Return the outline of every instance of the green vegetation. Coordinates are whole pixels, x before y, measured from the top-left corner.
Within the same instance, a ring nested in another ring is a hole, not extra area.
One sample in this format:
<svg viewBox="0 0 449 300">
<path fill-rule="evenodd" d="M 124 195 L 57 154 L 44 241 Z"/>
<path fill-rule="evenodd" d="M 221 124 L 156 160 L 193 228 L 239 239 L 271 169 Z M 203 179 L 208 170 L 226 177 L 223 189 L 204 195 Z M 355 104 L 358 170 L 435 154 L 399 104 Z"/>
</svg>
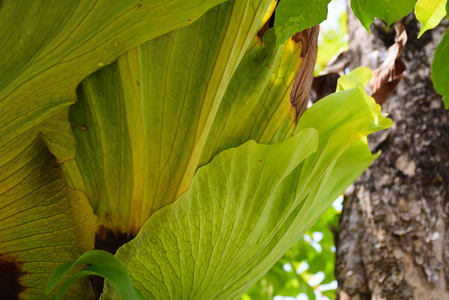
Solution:
<svg viewBox="0 0 449 300">
<path fill-rule="evenodd" d="M 342 77 L 337 92 L 321 100 L 303 113 L 307 97 L 291 99 L 303 105 L 292 106 L 290 93 L 299 69 L 309 61 L 303 54 L 306 45 L 303 39 L 291 39 L 292 34 L 322 22 L 329 1 L 310 1 L 309 5 L 287 0 L 279 2 L 268 0 L 192 0 L 90 1 L 84 0 L 16 1 L 0 0 L 0 246 L 0 276 L 7 279 L 0 288 L 1 293 L 11 298 L 47 299 L 58 295 L 70 299 L 92 299 L 95 293 L 86 275 L 100 275 L 107 279 L 101 299 L 218 299 L 239 298 L 266 273 L 319 218 L 339 195 L 361 174 L 378 155 L 370 153 L 365 136 L 392 125 L 364 89 L 365 81 L 355 76 Z M 396 10 L 397 0 L 367 7 L 368 1 L 353 1 L 368 18 L 383 17 L 386 5 L 391 8 L 385 18 L 390 24 L 413 8 L 407 0 Z M 100 241 L 110 234 L 127 236 L 130 241 L 119 247 L 115 257 L 95 249 L 95 236 Z M 434 14 L 422 13 L 427 30 L 436 25 Z M 444 78 L 445 70 L 435 70 L 435 77 Z"/>
</svg>

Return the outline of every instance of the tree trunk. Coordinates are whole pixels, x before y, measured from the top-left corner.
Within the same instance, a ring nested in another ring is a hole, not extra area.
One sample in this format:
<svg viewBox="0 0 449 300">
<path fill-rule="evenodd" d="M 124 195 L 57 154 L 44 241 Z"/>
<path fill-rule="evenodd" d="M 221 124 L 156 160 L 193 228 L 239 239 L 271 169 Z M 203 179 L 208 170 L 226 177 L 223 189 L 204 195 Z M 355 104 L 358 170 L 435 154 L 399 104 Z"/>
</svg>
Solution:
<svg viewBox="0 0 449 300">
<path fill-rule="evenodd" d="M 420 27 L 412 15 L 402 20 L 408 34 L 408 41 L 401 57 L 408 69 L 393 95 L 383 106 L 383 111 L 388 113 L 394 122 L 393 127 L 371 137 L 369 141 L 371 149 L 375 152 L 381 150 L 382 154 L 376 161 L 347 192 L 340 221 L 340 230 L 336 239 L 336 274 L 339 286 L 337 299 L 413 299 L 436 300 L 449 299 L 449 126 L 449 113 L 445 110 L 441 97 L 434 91 L 430 77 L 430 68 L 434 51 L 447 27 L 446 23 L 416 39 Z M 370 37 L 352 14 L 348 12 L 348 24 L 350 39 L 349 59 L 352 69 L 361 65 L 376 67 L 394 40 L 394 30 L 384 32 L 379 24 L 371 25 L 372 33 Z"/>
</svg>

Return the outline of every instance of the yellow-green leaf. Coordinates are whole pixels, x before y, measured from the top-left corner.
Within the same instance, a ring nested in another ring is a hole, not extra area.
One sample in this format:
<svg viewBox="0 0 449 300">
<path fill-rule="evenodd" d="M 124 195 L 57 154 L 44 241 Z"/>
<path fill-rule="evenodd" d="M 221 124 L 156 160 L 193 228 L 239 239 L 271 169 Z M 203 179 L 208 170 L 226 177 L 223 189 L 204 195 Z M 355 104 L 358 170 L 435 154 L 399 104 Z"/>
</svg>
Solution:
<svg viewBox="0 0 449 300">
<path fill-rule="evenodd" d="M 268 144 L 282 141 L 292 135 L 296 126 L 295 117 L 295 109 L 291 106 L 290 94 L 295 76 L 302 64 L 301 52 L 302 44 L 289 39 L 282 45 L 276 48 L 274 32 L 271 28 L 264 34 L 263 39 L 255 35 L 252 45 L 243 58 L 230 83 L 221 104 L 202 155 L 200 165 L 206 164 L 217 154 L 224 150 L 238 146 L 249 140 L 254 140 L 259 143 Z"/>
<path fill-rule="evenodd" d="M 326 208 L 336 193 L 341 193 L 354 178 L 374 159 L 365 143 L 360 143 L 360 138 L 374 131 L 391 126 L 391 121 L 380 115 L 380 106 L 361 89 L 355 88 L 325 97 L 303 114 L 293 137 L 275 145 L 260 145 L 252 141 L 220 153 L 208 164 L 198 169 L 189 190 L 175 202 L 153 213 L 134 240 L 120 247 L 116 255 L 129 271 L 134 284 L 147 299 L 236 299 L 266 272 Z M 104 299 L 118 299 L 108 285 L 104 294 Z"/>
<path fill-rule="evenodd" d="M 136 233 L 151 214 L 171 202 L 188 189 L 198 164 L 224 94 L 238 65 L 257 33 L 271 0 L 254 0 L 249 1 L 229 1 L 212 9 L 192 25 L 173 31 L 130 50 L 119 58 L 117 62 L 89 76 L 78 89 L 78 102 L 70 108 L 70 122 L 87 127 L 86 131 L 73 128 L 77 144 L 76 159 L 65 164 L 72 186 L 85 192 L 99 218 L 99 224 L 117 232 Z"/>
<path fill-rule="evenodd" d="M 421 23 L 421 28 L 418 37 L 419 39 L 425 31 L 432 29 L 437 26 L 446 14 L 446 8 L 447 0 L 417 0 L 415 7 L 415 13 L 417 18 Z"/>
<path fill-rule="evenodd" d="M 10 162 L 0 168 L 0 276 L 3 282 L 0 286 L 1 299 L 49 299 L 45 292 L 45 287 L 50 275 L 57 266 L 66 261 L 75 259 L 84 252 L 93 248 L 96 228 L 96 218 L 88 201 L 83 193 L 72 189 L 67 186 L 60 167 L 55 158 L 48 150 L 42 140 L 36 138 L 26 149 L 20 153 Z M 94 299 L 94 294 L 87 279 L 79 282 L 68 291 L 67 299 Z"/>
<path fill-rule="evenodd" d="M 112 62 L 121 54 L 129 49 L 172 30 L 188 25 L 209 9 L 225 0 L 132 0 L 128 1 L 52 0 L 18 1 L 4 0 L 0 8 L 0 166 L 5 164 L 15 156 L 10 150 L 14 144 L 14 150 L 19 152 L 26 148 L 26 144 L 39 133 L 38 126 L 55 115 L 61 112 L 63 108 L 75 102 L 75 90 L 77 85 L 88 75 Z M 34 136 L 30 137 L 29 130 L 34 130 Z"/>
<path fill-rule="evenodd" d="M 352 70 L 349 74 L 339 77 L 339 78 L 337 82 L 337 88 L 336 90 L 337 92 L 356 87 L 364 89 L 366 88 L 372 76 L 372 72 L 369 68 L 362 66 Z"/>
</svg>

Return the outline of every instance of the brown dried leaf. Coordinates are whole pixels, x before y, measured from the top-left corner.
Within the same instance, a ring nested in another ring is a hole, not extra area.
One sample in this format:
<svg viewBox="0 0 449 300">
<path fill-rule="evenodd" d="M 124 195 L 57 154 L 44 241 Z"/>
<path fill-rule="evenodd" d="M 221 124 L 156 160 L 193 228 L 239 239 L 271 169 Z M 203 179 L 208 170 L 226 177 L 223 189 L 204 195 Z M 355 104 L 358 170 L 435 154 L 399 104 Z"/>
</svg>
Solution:
<svg viewBox="0 0 449 300">
<path fill-rule="evenodd" d="M 301 54 L 303 61 L 294 81 L 290 95 L 290 99 L 291 105 L 296 109 L 296 120 L 300 119 L 299 118 L 306 109 L 308 104 L 310 91 L 312 86 L 314 71 L 314 67 L 316 62 L 318 46 L 318 39 L 319 27 L 318 25 L 295 34 L 292 38 L 296 43 L 301 43 L 302 47 Z"/>
<path fill-rule="evenodd" d="M 337 83 L 339 77 L 344 75 L 344 70 L 349 64 L 347 56 L 347 52 L 341 52 L 329 61 L 325 69 L 321 72 L 319 76 L 315 77 L 313 80 L 312 88 L 310 98 L 313 103 L 314 103 L 332 93 L 336 91 Z"/>
<path fill-rule="evenodd" d="M 370 83 L 371 96 L 375 99 L 378 104 L 382 105 L 393 93 L 402 78 L 403 72 L 407 69 L 400 57 L 407 41 L 407 34 L 403 24 L 398 23 L 395 25 L 396 35 L 395 42 L 388 50 L 387 56 L 385 60 L 378 68 L 373 71 L 373 76 Z"/>
<path fill-rule="evenodd" d="M 336 91 L 337 83 L 340 76 L 338 73 L 330 73 L 318 76 L 313 79 L 312 88 L 310 96 L 311 101 L 314 103 L 323 98 Z"/>
</svg>

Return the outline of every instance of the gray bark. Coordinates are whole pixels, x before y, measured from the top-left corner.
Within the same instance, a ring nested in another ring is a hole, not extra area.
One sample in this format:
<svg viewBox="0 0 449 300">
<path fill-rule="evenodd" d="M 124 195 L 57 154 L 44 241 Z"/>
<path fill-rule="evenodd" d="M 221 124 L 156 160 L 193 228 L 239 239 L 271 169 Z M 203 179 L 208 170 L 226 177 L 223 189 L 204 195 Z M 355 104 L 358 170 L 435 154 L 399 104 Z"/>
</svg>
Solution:
<svg viewBox="0 0 449 300">
<path fill-rule="evenodd" d="M 337 299 L 419 299 L 432 300 L 449 299 L 449 113 L 445 110 L 441 97 L 434 91 L 430 77 L 430 68 L 434 52 L 448 23 L 426 33 L 420 40 L 415 39 L 420 27 L 412 15 L 403 19 L 408 35 L 408 41 L 401 59 L 406 63 L 407 70 L 395 93 L 383 106 L 382 110 L 389 113 L 394 122 L 392 128 L 374 135 L 368 140 L 373 151 L 382 151 L 382 155 L 376 161 L 347 192 L 340 222 L 340 228 L 336 241 L 336 274 L 339 286 Z M 372 25 L 372 36 L 368 35 L 355 18 L 349 13 L 350 52 L 351 69 L 361 65 L 376 67 L 380 62 L 388 47 L 393 43 L 394 31 L 387 32 Z"/>
</svg>

